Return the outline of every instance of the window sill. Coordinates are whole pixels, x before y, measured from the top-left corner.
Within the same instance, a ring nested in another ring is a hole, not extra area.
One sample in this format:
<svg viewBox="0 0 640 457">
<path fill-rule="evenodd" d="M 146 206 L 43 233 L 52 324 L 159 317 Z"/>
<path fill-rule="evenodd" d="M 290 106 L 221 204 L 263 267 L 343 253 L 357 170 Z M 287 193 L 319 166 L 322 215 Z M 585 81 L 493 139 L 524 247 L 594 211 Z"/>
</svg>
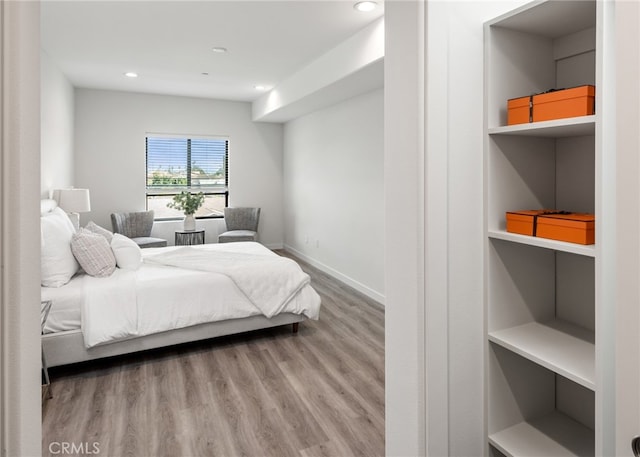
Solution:
<svg viewBox="0 0 640 457">
<path fill-rule="evenodd" d="M 177 217 L 173 218 L 162 218 L 154 219 L 154 223 L 173 222 L 180 222 L 184 220 L 184 217 Z M 222 219 L 225 217 L 221 215 L 218 216 L 217 216 L 195 217 L 196 221 L 208 220 L 217 219 Z"/>
</svg>

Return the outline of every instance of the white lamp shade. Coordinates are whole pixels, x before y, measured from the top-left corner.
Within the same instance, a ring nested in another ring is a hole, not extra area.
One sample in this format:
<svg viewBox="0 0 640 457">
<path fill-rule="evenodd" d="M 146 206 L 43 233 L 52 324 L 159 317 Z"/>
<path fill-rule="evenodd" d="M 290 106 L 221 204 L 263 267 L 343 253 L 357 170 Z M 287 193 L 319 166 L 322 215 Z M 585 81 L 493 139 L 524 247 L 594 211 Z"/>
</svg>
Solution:
<svg viewBox="0 0 640 457">
<path fill-rule="evenodd" d="M 61 189 L 56 191 L 58 196 L 58 206 L 69 213 L 74 213 L 87 212 L 91 210 L 90 203 L 90 194 L 88 189 L 70 188 L 72 189 Z"/>
</svg>

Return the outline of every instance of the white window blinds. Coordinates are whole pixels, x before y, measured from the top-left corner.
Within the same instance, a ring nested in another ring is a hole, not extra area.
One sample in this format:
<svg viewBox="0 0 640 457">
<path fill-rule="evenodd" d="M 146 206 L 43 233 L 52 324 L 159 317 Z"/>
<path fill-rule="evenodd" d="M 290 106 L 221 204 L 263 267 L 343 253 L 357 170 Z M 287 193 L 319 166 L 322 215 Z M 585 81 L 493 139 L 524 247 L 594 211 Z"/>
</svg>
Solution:
<svg viewBox="0 0 640 457">
<path fill-rule="evenodd" d="M 184 190 L 214 194 L 226 193 L 228 189 L 228 140 L 224 139 L 146 137 L 146 181 L 147 195 L 165 195 L 178 193 Z"/>
</svg>

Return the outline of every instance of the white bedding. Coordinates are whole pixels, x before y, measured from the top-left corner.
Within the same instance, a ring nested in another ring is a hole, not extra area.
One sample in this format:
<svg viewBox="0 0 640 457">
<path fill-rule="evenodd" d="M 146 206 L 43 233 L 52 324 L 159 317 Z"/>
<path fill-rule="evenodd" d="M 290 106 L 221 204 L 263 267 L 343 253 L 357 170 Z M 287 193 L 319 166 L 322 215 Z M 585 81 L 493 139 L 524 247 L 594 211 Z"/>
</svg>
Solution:
<svg viewBox="0 0 640 457">
<path fill-rule="evenodd" d="M 83 299 L 84 289 L 83 283 L 84 273 L 74 277 L 70 282 L 63 286 L 58 288 L 46 287 L 41 287 L 41 300 L 52 300 L 52 306 L 44 328 L 44 333 L 52 333 L 78 329 L 81 327 L 81 308 Z"/>
<path fill-rule="evenodd" d="M 289 301 L 296 293 L 310 282 L 308 275 L 303 272 L 297 264 L 290 259 L 282 257 L 260 253 L 218 249 L 203 249 L 187 246 L 175 249 L 170 252 L 164 252 L 145 257 L 145 262 L 153 264 L 222 274 L 230 278 L 256 308 L 264 315 L 269 318 L 283 311 Z"/>
<path fill-rule="evenodd" d="M 152 248 L 143 250 L 144 262 L 138 271 L 117 270 L 110 278 L 95 278 L 81 274 L 59 289 L 42 288 L 42 299 L 53 299 L 53 306 L 45 332 L 66 330 L 80 322 L 87 348 L 119 339 L 145 335 L 203 323 L 263 314 L 270 316 L 280 312 L 302 314 L 312 319 L 318 319 L 320 298 L 308 284 L 308 277 L 294 264 L 299 271 L 289 290 L 279 282 L 284 273 L 265 266 L 272 258 L 277 266 L 284 260 L 258 243 L 245 242 L 241 243 L 210 244 L 186 248 L 182 247 Z M 235 263 L 239 257 L 253 258 L 253 263 L 262 263 L 260 274 L 272 270 L 276 277 L 269 279 L 262 278 L 257 285 L 238 267 L 232 277 L 222 273 L 218 266 L 208 267 L 204 256 L 214 255 L 219 255 L 219 263 Z M 267 303 L 259 303 L 263 294 Z M 263 288 L 265 279 L 270 287 Z"/>
</svg>

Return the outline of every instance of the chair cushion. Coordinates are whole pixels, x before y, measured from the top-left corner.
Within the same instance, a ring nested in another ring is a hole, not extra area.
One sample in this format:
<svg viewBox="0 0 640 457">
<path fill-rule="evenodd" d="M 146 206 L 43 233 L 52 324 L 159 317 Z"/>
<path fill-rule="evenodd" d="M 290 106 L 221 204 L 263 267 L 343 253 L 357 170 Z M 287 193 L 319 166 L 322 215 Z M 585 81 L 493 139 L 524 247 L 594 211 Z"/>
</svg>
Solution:
<svg viewBox="0 0 640 457">
<path fill-rule="evenodd" d="M 260 215 L 260 208 L 240 207 L 238 208 L 228 207 L 224 209 L 224 218 L 227 231 L 236 231 L 240 230 L 257 231 Z"/>
<path fill-rule="evenodd" d="M 132 238 L 141 248 L 158 247 L 163 247 L 167 246 L 167 241 L 163 239 L 159 238 L 151 237 L 136 237 Z"/>
<path fill-rule="evenodd" d="M 130 238 L 143 237 L 149 237 L 154 223 L 154 213 L 153 209 L 148 211 L 140 212 L 118 213 L 112 213 L 111 216 L 112 226 L 115 233 L 120 233 Z"/>
<path fill-rule="evenodd" d="M 234 230 L 225 232 L 219 235 L 218 240 L 219 243 L 227 242 L 248 241 L 257 241 L 257 232 L 248 230 Z"/>
</svg>

